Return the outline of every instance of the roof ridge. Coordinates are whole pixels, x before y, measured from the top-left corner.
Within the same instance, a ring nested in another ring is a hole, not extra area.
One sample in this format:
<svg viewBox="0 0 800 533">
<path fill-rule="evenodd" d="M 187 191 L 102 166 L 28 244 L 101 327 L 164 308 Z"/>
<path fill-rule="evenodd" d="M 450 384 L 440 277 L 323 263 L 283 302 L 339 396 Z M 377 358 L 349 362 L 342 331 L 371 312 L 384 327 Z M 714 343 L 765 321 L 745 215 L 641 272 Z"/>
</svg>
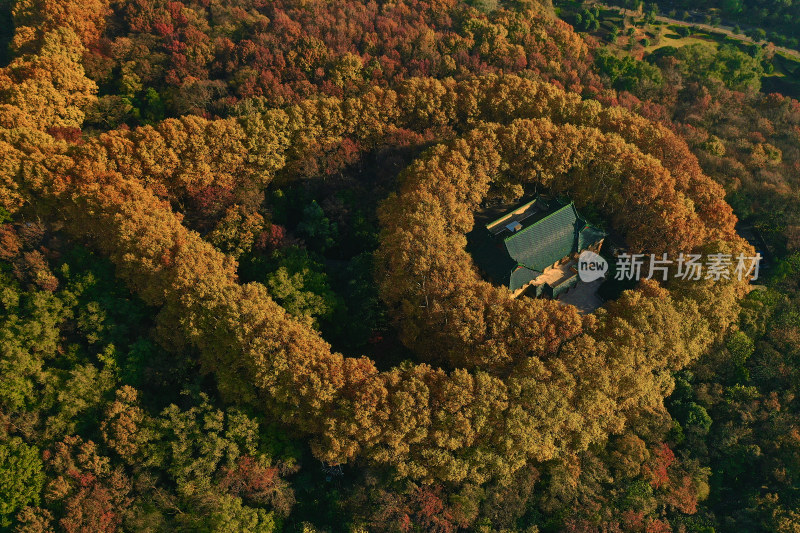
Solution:
<svg viewBox="0 0 800 533">
<path fill-rule="evenodd" d="M 523 209 L 529 206 L 540 199 L 540 196 L 537 196 L 530 201 L 518 206 L 510 211 L 494 220 L 493 220 L 484 225 L 487 229 L 490 227 L 495 225 L 499 223 L 504 219 L 508 217 L 518 210 Z"/>
<path fill-rule="evenodd" d="M 509 236 L 504 238 L 504 242 L 506 242 L 510 239 L 514 238 L 526 232 L 535 227 L 549 218 L 559 213 L 568 207 L 573 206 L 573 202 L 570 203 L 561 207 L 525 228 L 516 232 Z"/>
</svg>

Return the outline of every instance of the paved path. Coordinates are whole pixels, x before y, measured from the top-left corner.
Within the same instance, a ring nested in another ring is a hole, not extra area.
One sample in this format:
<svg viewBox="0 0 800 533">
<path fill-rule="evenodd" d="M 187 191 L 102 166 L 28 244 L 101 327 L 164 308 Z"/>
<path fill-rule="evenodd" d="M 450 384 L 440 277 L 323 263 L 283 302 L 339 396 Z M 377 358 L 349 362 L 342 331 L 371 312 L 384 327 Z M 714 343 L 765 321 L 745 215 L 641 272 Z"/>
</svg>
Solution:
<svg viewBox="0 0 800 533">
<path fill-rule="evenodd" d="M 600 286 L 605 280 L 602 278 L 589 283 L 585 283 L 580 280 L 577 285 L 560 296 L 557 301 L 562 304 L 569 304 L 574 306 L 583 314 L 591 313 L 597 309 L 603 304 L 603 300 L 598 296 L 597 292 Z"/>
</svg>

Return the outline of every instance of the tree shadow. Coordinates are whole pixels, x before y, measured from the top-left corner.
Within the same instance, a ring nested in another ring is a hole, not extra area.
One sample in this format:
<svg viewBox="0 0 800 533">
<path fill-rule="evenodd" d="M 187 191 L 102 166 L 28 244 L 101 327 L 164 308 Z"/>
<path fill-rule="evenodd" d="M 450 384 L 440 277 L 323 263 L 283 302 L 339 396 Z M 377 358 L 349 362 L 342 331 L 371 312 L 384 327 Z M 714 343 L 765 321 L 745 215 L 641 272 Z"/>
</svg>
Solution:
<svg viewBox="0 0 800 533">
<path fill-rule="evenodd" d="M 12 15 L 12 0 L 0 0 L 0 68 L 6 67 L 12 58 L 9 50 L 9 46 L 13 37 L 14 29 Z"/>
</svg>

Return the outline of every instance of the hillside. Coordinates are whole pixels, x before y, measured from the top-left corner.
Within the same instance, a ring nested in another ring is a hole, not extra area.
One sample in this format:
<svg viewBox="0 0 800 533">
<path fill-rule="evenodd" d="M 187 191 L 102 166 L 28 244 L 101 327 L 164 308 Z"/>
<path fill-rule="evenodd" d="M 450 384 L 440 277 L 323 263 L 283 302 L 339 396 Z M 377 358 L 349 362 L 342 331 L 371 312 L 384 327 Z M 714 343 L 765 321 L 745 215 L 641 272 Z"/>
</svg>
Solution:
<svg viewBox="0 0 800 533">
<path fill-rule="evenodd" d="M 552 6 L 527 1 L 121 0 L 0 0 L 6 54 L 0 62 L 0 532 L 214 531 L 218 532 L 327 531 L 632 532 L 794 531 L 799 528 L 800 410 L 794 391 L 800 371 L 800 101 L 762 89 L 771 52 L 726 42 L 640 47 L 635 23 L 627 45 L 599 41 L 558 18 Z M 616 266 L 601 289 L 603 307 L 587 313 L 554 298 L 517 297 L 481 276 L 466 243 L 484 213 L 539 195 L 566 199 L 609 236 L 601 254 Z M 682 276 L 685 255 L 729 261 L 727 275 Z M 619 257 L 641 257 L 652 275 L 625 283 Z M 764 257 L 757 279 L 732 269 L 757 253 Z M 682 259 L 654 278 L 652 269 L 662 255 Z"/>
</svg>

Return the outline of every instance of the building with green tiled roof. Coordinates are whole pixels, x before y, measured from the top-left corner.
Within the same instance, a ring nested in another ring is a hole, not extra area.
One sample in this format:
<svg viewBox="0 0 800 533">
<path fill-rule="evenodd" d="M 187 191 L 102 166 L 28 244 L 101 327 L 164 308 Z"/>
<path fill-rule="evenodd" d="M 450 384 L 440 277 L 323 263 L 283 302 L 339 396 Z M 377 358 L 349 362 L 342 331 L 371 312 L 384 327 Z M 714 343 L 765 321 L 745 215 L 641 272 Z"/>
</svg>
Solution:
<svg viewBox="0 0 800 533">
<path fill-rule="evenodd" d="M 532 295 L 555 297 L 577 283 L 577 271 L 568 264 L 586 249 L 598 253 L 606 235 L 604 231 L 589 224 L 580 216 L 572 202 L 566 204 L 538 196 L 486 225 L 483 234 L 474 239 L 470 246 L 476 264 L 492 282 L 508 286 L 514 296 L 527 292 Z"/>
</svg>

